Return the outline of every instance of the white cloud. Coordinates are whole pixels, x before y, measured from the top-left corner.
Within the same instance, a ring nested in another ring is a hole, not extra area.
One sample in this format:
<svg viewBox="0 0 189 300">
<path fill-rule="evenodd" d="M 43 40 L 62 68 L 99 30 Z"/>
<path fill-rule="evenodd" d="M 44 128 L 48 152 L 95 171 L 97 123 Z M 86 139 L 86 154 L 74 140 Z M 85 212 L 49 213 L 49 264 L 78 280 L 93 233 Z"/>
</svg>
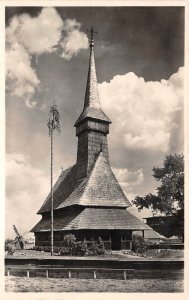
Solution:
<svg viewBox="0 0 189 300">
<path fill-rule="evenodd" d="M 143 170 L 141 169 L 132 171 L 125 168 L 113 168 L 113 171 L 126 196 L 131 203 L 138 194 L 137 192 L 137 188 L 141 188 L 145 180 Z M 139 212 L 137 207 L 133 205 L 132 206 L 128 208 L 129 212 L 142 219 L 143 218 L 147 217 L 152 216 L 152 211 L 149 209 L 144 209 L 140 212 Z M 156 193 L 156 190 L 150 192 L 155 193 Z"/>
<path fill-rule="evenodd" d="M 49 177 L 40 169 L 34 167 L 28 163 L 28 159 L 21 154 L 15 153 L 7 155 L 6 168 L 6 236 L 15 236 L 11 225 L 15 224 L 22 233 L 31 229 L 40 218 L 36 213 L 40 207 L 40 203 L 44 201 L 50 188 L 49 186 L 50 182 Z"/>
<path fill-rule="evenodd" d="M 36 101 L 32 101 L 31 99 L 27 98 L 25 101 L 26 106 L 29 108 L 33 108 L 37 103 Z"/>
<path fill-rule="evenodd" d="M 35 106 L 36 102 L 29 100 L 39 87 L 40 81 L 32 63 L 32 58 L 44 53 L 50 53 L 54 52 L 58 54 L 61 51 L 61 56 L 68 60 L 74 55 L 75 55 L 82 49 L 86 49 L 88 46 L 88 39 L 85 33 L 81 32 L 80 29 L 81 25 L 75 19 L 63 21 L 56 9 L 51 7 L 47 7 L 42 9 L 38 16 L 32 17 L 28 14 L 15 15 L 11 20 L 9 25 L 6 29 L 6 67 L 7 85 L 12 95 L 21 98 L 26 98 L 25 104 L 29 107 Z"/>
<path fill-rule="evenodd" d="M 6 54 L 6 71 L 7 79 L 10 80 L 9 87 L 11 91 L 11 94 L 16 96 L 18 97 L 22 97 L 26 95 L 29 97 L 34 93 L 36 89 L 40 82 L 38 78 L 34 69 L 32 69 L 31 64 L 31 57 L 28 53 L 23 46 L 16 42 L 13 44 L 11 44 L 11 47 L 7 49 Z"/>
<path fill-rule="evenodd" d="M 110 145 L 131 150 L 135 149 L 153 151 L 165 153 L 170 150 L 170 144 L 174 136 L 177 141 L 178 137 L 174 135 L 174 129 L 178 127 L 177 120 L 182 112 L 183 106 L 183 77 L 184 70 L 183 68 L 179 68 L 178 72 L 174 74 L 167 80 L 162 80 L 159 82 L 145 82 L 143 78 L 137 76 L 131 72 L 124 75 L 116 75 L 109 83 L 105 82 L 99 85 L 99 90 L 101 98 L 102 104 L 104 110 L 114 123 L 111 126 Z M 183 144 L 177 146 L 182 148 Z M 182 130 L 181 125 L 179 130 Z"/>
<path fill-rule="evenodd" d="M 81 24 L 80 23 L 75 20 L 77 19 L 67 19 L 64 24 L 64 29 L 66 32 L 70 32 L 74 30 L 75 29 L 80 29 Z"/>
<path fill-rule="evenodd" d="M 26 96 L 26 105 L 29 104 L 30 97 L 34 94 L 40 83 L 35 70 L 32 65 L 32 54 L 38 55 L 44 53 L 49 52 L 49 53 L 55 50 L 61 37 L 61 31 L 63 26 L 63 22 L 55 8 L 43 8 L 39 15 L 36 17 L 32 17 L 27 14 L 15 15 L 6 29 L 6 74 L 9 81 L 9 89 L 11 90 L 11 94 L 21 98 Z M 34 102 L 33 105 L 28 105 L 28 107 L 34 107 Z"/>
<path fill-rule="evenodd" d="M 82 49 L 87 49 L 88 47 L 88 39 L 85 33 L 81 32 L 80 29 L 80 25 L 77 21 L 73 19 L 73 20 L 68 19 L 65 23 L 64 30 L 66 30 L 66 35 L 61 43 L 62 49 L 63 47 L 62 57 L 68 60 L 74 55 L 75 55 Z"/>
<path fill-rule="evenodd" d="M 113 168 L 113 171 L 118 181 L 127 197 L 130 201 L 134 199 L 136 195 L 135 190 L 136 186 L 138 186 L 142 184 L 144 180 L 144 177 L 143 170 L 141 169 L 133 171 L 129 170 L 125 168 Z"/>
<path fill-rule="evenodd" d="M 6 31 L 6 37 L 7 43 L 13 44 L 17 42 L 23 46 L 31 54 L 41 54 L 47 52 L 53 52 L 59 41 L 61 37 L 61 31 L 63 27 L 63 21 L 59 15 L 55 8 L 47 8 L 43 8 L 40 13 L 37 17 L 32 17 L 27 14 L 22 14 L 18 16 L 15 15 Z"/>
<path fill-rule="evenodd" d="M 125 133 L 124 136 L 124 141 L 127 147 L 132 149 L 135 148 L 135 149 L 140 148 L 146 149 L 155 150 L 155 151 L 161 149 L 161 151 L 165 152 L 168 150 L 168 146 L 170 138 L 170 133 L 168 132 L 164 132 L 163 130 L 159 130 L 159 131 L 155 133 L 152 136 L 150 133 L 146 132 L 143 133 L 145 134 L 136 135 L 138 136 L 133 135 L 130 133 Z"/>
<path fill-rule="evenodd" d="M 123 168 L 125 169 L 118 168 L 120 169 L 114 168 L 113 170 L 115 174 L 115 175 L 120 183 L 125 184 L 127 186 L 134 186 L 138 185 L 142 183 L 144 179 L 143 172 L 142 170 L 128 171 L 130 170 Z"/>
</svg>

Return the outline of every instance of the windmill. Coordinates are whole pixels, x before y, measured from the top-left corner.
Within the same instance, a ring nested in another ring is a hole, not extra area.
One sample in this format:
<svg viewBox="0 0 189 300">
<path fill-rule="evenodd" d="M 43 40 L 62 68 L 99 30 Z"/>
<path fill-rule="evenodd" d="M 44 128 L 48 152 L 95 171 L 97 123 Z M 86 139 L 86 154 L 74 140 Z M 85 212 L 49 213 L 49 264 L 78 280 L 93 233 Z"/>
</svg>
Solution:
<svg viewBox="0 0 189 300">
<path fill-rule="evenodd" d="M 13 225 L 13 228 L 16 234 L 16 236 L 14 242 L 15 247 L 17 250 L 20 249 L 24 249 L 24 245 L 25 245 L 24 241 L 23 236 L 20 235 L 15 225 Z"/>
</svg>

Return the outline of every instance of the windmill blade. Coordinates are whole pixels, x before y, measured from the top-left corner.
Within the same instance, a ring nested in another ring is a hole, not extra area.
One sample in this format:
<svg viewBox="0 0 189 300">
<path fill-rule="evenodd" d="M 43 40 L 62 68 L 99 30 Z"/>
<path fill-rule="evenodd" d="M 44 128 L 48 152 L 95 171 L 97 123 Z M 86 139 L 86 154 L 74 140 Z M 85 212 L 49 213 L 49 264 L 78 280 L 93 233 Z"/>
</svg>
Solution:
<svg viewBox="0 0 189 300">
<path fill-rule="evenodd" d="M 13 225 L 13 228 L 18 238 L 19 236 L 20 238 L 20 235 L 15 225 Z"/>
</svg>

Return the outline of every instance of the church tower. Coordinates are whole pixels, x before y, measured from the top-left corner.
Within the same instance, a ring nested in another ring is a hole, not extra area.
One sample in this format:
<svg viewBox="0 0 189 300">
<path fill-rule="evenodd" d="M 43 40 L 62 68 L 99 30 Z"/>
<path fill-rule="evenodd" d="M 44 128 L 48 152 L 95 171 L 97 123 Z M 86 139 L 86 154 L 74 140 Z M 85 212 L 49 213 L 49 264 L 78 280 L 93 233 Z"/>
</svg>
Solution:
<svg viewBox="0 0 189 300">
<path fill-rule="evenodd" d="M 54 192 L 53 196 L 54 222 L 53 226 L 54 230 L 54 246 L 61 246 L 66 234 L 70 233 L 74 234 L 77 240 L 84 241 L 101 237 L 106 249 L 131 249 L 133 231 L 141 231 L 144 236 L 144 231 L 151 229 L 140 220 L 128 212 L 127 208 L 132 206 L 124 193 L 111 168 L 109 160 L 107 137 L 111 121 L 101 109 L 97 83 L 94 54 L 94 30 L 91 26 L 90 35 L 90 51 L 88 75 L 83 109 L 81 114 L 75 124 L 78 143 L 76 163 L 68 169 L 62 171 L 58 179 L 53 188 Z M 38 212 L 42 217 L 32 230 L 35 234 L 35 238 L 36 246 L 45 247 L 50 245 L 51 220 L 50 215 L 52 205 L 51 196 L 50 192 Z"/>
<path fill-rule="evenodd" d="M 84 107 L 82 112 L 75 124 L 76 130 L 76 136 L 78 136 L 77 164 L 77 178 L 80 179 L 84 177 L 89 173 L 92 166 L 96 158 L 100 151 L 103 152 L 107 160 L 109 160 L 108 148 L 107 139 L 107 135 L 109 132 L 109 125 L 111 122 L 110 120 L 102 110 L 100 104 L 95 64 L 94 53 L 94 30 L 91 26 L 90 33 L 90 53 L 88 75 L 85 96 Z"/>
</svg>

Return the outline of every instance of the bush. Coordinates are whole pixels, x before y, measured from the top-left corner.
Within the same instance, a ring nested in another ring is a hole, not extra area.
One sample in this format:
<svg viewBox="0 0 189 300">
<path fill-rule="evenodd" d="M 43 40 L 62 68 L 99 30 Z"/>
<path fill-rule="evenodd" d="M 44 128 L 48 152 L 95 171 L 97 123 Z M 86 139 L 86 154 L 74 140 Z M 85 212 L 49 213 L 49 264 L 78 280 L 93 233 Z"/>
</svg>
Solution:
<svg viewBox="0 0 189 300">
<path fill-rule="evenodd" d="M 95 239 L 91 239 L 91 241 L 87 242 L 87 251 L 86 255 L 89 256 L 98 255 L 98 244 L 93 240 Z"/>
<path fill-rule="evenodd" d="M 70 251 L 71 250 L 66 247 L 60 247 L 59 255 L 63 256 L 67 255 L 71 255 Z"/>
<path fill-rule="evenodd" d="M 98 255 L 101 255 L 105 253 L 105 249 L 103 241 L 101 237 L 99 237 L 98 240 Z"/>
<path fill-rule="evenodd" d="M 61 247 L 54 247 L 54 253 L 64 256 L 64 255 L 79 256 L 86 256 L 101 255 L 105 253 L 104 243 L 100 237 L 99 236 L 98 241 L 91 239 L 92 240 L 87 242 L 81 241 L 77 241 L 74 235 L 73 234 L 69 234 L 65 236 Z M 35 246 L 34 250 L 41 251 L 51 252 L 51 247 L 49 246 Z"/>
<path fill-rule="evenodd" d="M 73 234 L 69 234 L 65 236 L 64 239 L 63 244 L 68 247 L 71 247 L 75 245 L 76 239 L 74 235 Z"/>
<path fill-rule="evenodd" d="M 8 253 L 6 254 L 10 255 L 14 255 L 15 249 L 13 245 L 7 245 L 7 249 Z"/>
<path fill-rule="evenodd" d="M 12 239 L 6 239 L 5 242 L 5 251 L 8 251 L 10 247 L 10 246 L 14 244 L 14 240 Z"/>
<path fill-rule="evenodd" d="M 105 252 L 104 244 L 100 236 L 98 239 L 98 241 L 96 241 L 93 239 L 87 243 L 87 250 L 86 255 L 91 256 L 95 256 L 104 254 Z"/>
<path fill-rule="evenodd" d="M 134 235 L 133 237 L 132 244 L 132 251 L 136 253 L 137 254 L 142 254 L 142 255 L 146 254 L 147 248 L 147 244 L 144 240 L 142 236 L 138 235 Z"/>
<path fill-rule="evenodd" d="M 47 252 L 51 252 L 51 246 L 44 246 L 43 251 Z"/>
<path fill-rule="evenodd" d="M 77 241 L 76 243 L 75 241 L 75 245 L 73 249 L 72 250 L 72 255 L 77 256 L 82 256 L 86 255 L 87 251 L 87 244 L 85 242 L 81 241 Z"/>
<path fill-rule="evenodd" d="M 77 245 L 75 244 L 77 244 L 75 236 L 73 234 L 69 234 L 65 236 L 63 242 L 63 246 L 61 248 L 61 252 L 60 250 L 61 255 L 75 255 L 75 250 Z"/>
<path fill-rule="evenodd" d="M 92 240 L 87 242 L 81 241 L 76 241 L 75 235 L 69 234 L 64 237 L 63 246 L 64 247 L 61 247 L 59 252 L 61 256 L 62 255 L 82 256 L 88 256 L 99 255 L 104 254 L 105 251 L 103 242 L 101 238 L 99 237 L 98 241 L 93 240 L 95 239 L 90 239 Z"/>
</svg>

